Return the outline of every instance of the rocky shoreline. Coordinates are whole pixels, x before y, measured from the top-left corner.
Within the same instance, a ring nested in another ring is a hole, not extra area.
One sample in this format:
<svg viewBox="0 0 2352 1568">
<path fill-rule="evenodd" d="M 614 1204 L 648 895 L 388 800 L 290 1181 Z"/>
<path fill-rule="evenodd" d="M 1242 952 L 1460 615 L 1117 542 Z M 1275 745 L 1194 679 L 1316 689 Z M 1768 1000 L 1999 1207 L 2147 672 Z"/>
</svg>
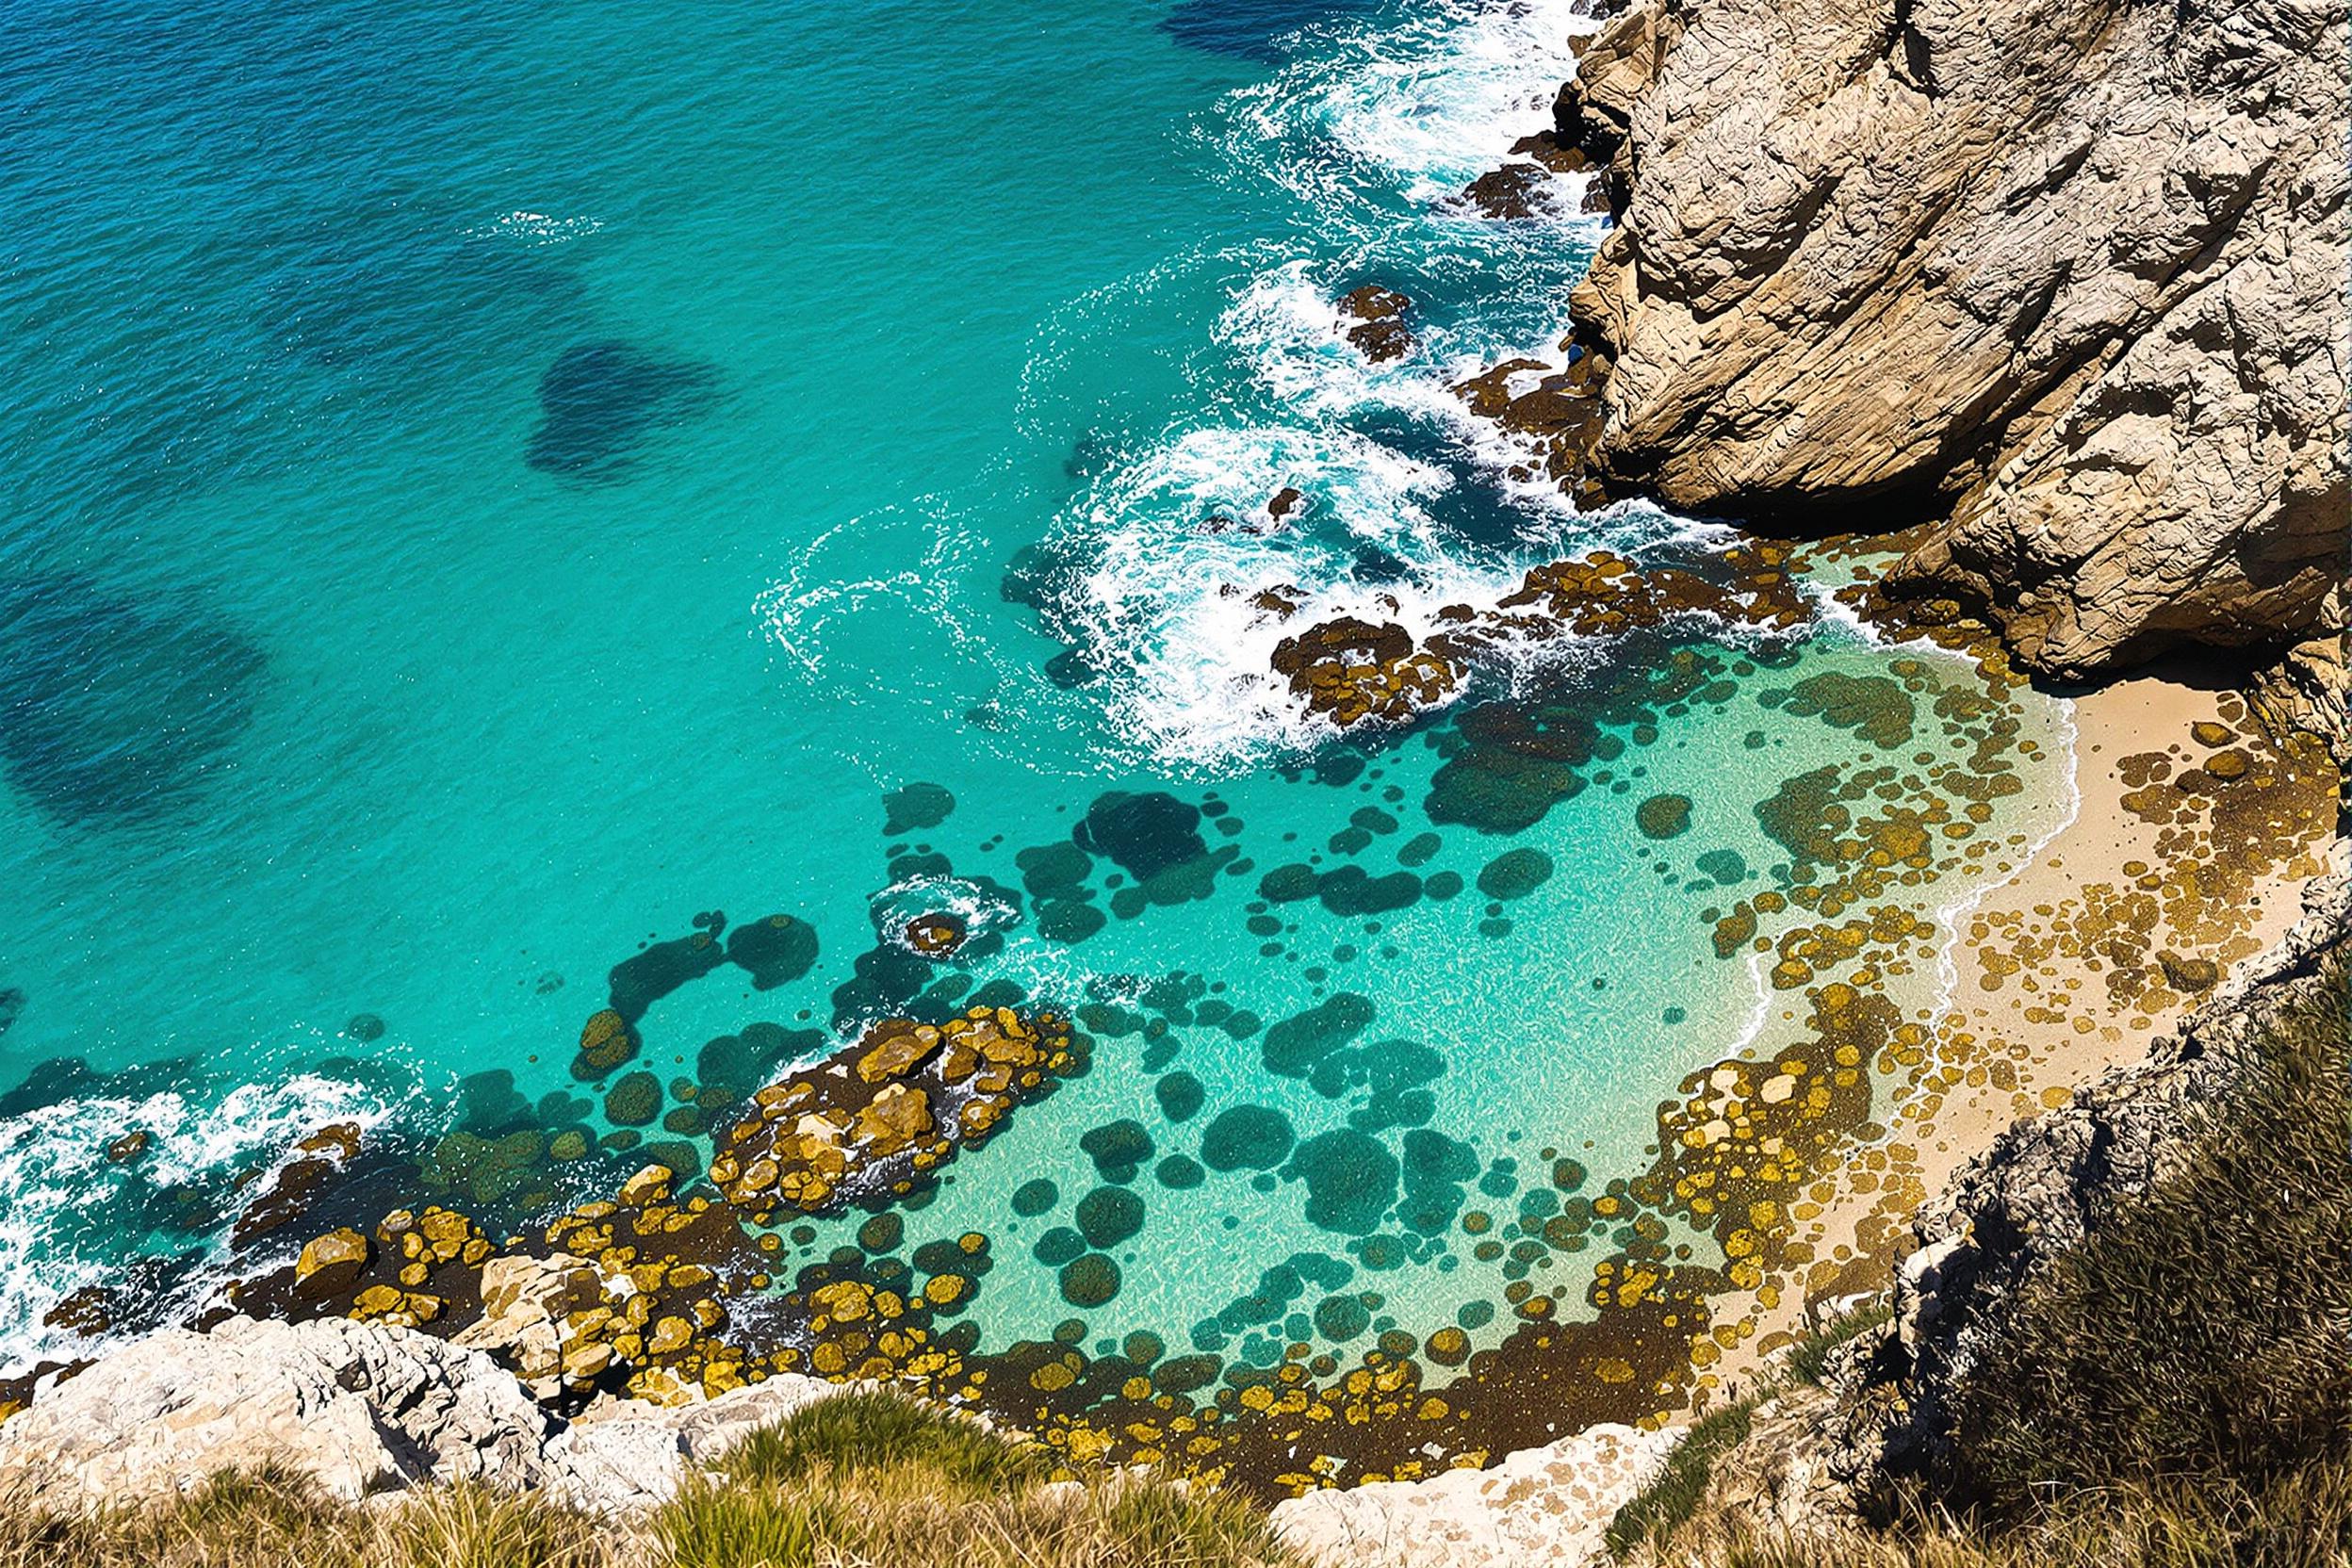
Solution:
<svg viewBox="0 0 2352 1568">
<path fill-rule="evenodd" d="M 2341 30 L 2304 0 L 2172 13 L 2069 0 L 2054 14 L 1918 4 L 1889 19 L 1854 5 L 1653 0 L 1609 21 L 1559 100 L 1556 126 L 1466 194 L 1497 221 L 1546 211 L 1534 171 L 1583 173 L 1617 222 L 1575 302 L 1562 365 L 1514 361 L 1455 389 L 1468 406 L 1530 442 L 1531 462 L 1584 498 L 1634 494 L 1801 531 L 1910 530 L 1886 580 L 1849 596 L 1875 622 L 1954 645 L 2005 646 L 2042 676 L 2101 676 L 2182 643 L 2258 650 L 2247 700 L 2286 755 L 2298 729 L 2346 760 L 2344 384 Z M 760 1252 L 739 1222 L 918 1179 L 1072 1065 L 1063 1021 L 982 1007 L 947 1025 L 879 1024 L 847 1056 L 750 1093 L 709 1173 L 722 1200 L 679 1199 L 658 1163 L 522 1244 L 436 1205 L 323 1232 L 238 1302 L 261 1314 L 160 1331 L 78 1369 L 49 1368 L 0 1430 L 0 1475 L 60 1507 L 169 1491 L 227 1464 L 289 1463 L 350 1498 L 440 1479 L 539 1489 L 597 1511 L 657 1503 L 745 1432 L 857 1379 L 952 1374 L 963 1347 L 951 1319 L 986 1239 L 897 1280 L 845 1265 L 794 1299 L 807 1364 L 727 1346 L 728 1291 L 766 1285 Z M 2238 1043 L 2280 1007 L 2342 986 L 2352 943 L 2352 870 L 2341 846 L 2288 939 L 2229 975 L 2206 954 L 2135 947 L 2127 968 L 2169 999 L 2144 1018 L 2213 992 L 2153 1054 L 2001 1133 L 1918 1217 L 1892 1295 L 1895 1327 L 1841 1353 L 1833 1391 L 1797 1391 L 1760 1411 L 1723 1511 L 1801 1528 L 1858 1519 L 1886 1476 L 1936 1465 L 1952 1380 L 2001 1339 L 2006 1300 L 2163 1166 L 2183 1105 L 2227 1095 Z M 1793 558 L 1841 547 L 1756 540 L 1723 560 L 1723 580 L 1601 554 L 1540 569 L 1496 604 L 1449 607 L 1434 636 L 1357 619 L 1301 628 L 1273 656 L 1297 700 L 1338 727 L 1405 723 L 1459 693 L 1476 662 L 1509 642 L 1612 634 L 1690 613 L 1778 630 L 1805 617 Z M 1674 1439 L 1655 1423 L 1598 1426 L 1485 1469 L 1297 1498 L 1275 1515 L 1299 1550 L 1335 1561 L 1493 1561 L 1594 1551 L 1610 1514 L 1656 1473 Z M 2150 808 L 2207 824 L 2218 800 L 2262 787 L 2275 754 L 2212 741 L 2203 766 L 2142 765 Z M 1411 351 L 1410 302 L 1371 285 L 1343 301 L 1345 336 L 1376 362 Z M 1772 1091 L 1738 1074 L 1694 1078 L 1679 1131 Z M 636 1052 L 625 1005 L 591 1018 L 580 1052 L 602 1074 Z M 1080 1378 L 1041 1348 L 1018 1372 L 1049 1399 Z M 357 1153 L 332 1141 L 312 1153 L 325 1184 Z M 1857 1278 L 1831 1267 L 1783 1314 Z M 1775 955 L 1805 985 L 1808 951 Z M 1824 1012 L 1823 1051 L 1851 1048 Z"/>
</svg>

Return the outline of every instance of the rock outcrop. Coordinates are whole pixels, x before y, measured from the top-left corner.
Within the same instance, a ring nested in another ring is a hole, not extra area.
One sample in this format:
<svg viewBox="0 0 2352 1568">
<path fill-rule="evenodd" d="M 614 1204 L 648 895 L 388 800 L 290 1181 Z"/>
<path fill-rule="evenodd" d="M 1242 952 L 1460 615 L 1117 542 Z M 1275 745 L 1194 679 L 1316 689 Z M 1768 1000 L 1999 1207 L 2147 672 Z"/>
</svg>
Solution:
<svg viewBox="0 0 2352 1568">
<path fill-rule="evenodd" d="M 1919 1246 L 1898 1273 L 1892 1341 L 1878 1348 L 1876 1367 L 1853 1394 L 1837 1442 L 1852 1452 L 1838 1467 L 1864 1480 L 1872 1467 L 1941 1469 L 1950 1431 L 1945 1411 L 1952 1392 L 1980 1359 L 2000 1356 L 2018 1291 L 2061 1255 L 2082 1245 L 2121 1197 L 2140 1193 L 2177 1168 L 2191 1148 L 2181 1129 L 2198 1125 L 2198 1111 L 2230 1096 L 2281 1018 L 2301 1009 L 2343 1009 L 2352 975 L 2352 842 L 2338 844 L 2330 871 L 2307 887 L 2305 914 L 2282 943 L 2246 967 L 2140 1063 L 2112 1070 L 2049 1114 L 2016 1124 L 1958 1175 L 1915 1224 Z"/>
<path fill-rule="evenodd" d="M 2142 659 L 2179 642 L 2283 647 L 2344 626 L 2347 550 L 2345 33 L 2342 0 L 1646 0 L 1598 35 L 1559 104 L 1557 139 L 1595 161 L 1618 221 L 1571 303 L 1578 341 L 1609 362 L 1589 472 L 1681 509 L 1802 529 L 1931 527 L 1891 577 L 1897 592 L 1984 602 L 2032 667 L 2074 677 Z"/>
<path fill-rule="evenodd" d="M 309 1478 L 330 1494 L 352 1501 L 429 1482 L 473 1481 L 505 1491 L 544 1490 L 578 1506 L 608 1513 L 664 1501 L 694 1466 L 708 1464 L 746 1433 L 847 1385 L 785 1376 L 672 1408 L 603 1398 L 568 1422 L 533 1401 L 518 1380 L 480 1349 L 462 1348 L 412 1328 L 332 1317 L 293 1324 L 235 1317 L 203 1333 L 172 1328 L 130 1344 L 46 1391 L 0 1427 L 0 1493 L 37 1509 L 82 1510 L 182 1492 L 224 1470 L 273 1466 Z"/>
<path fill-rule="evenodd" d="M 334 1495 L 352 1500 L 430 1478 L 514 1487 L 540 1485 L 548 1476 L 544 1448 L 553 1428 L 548 1416 L 488 1357 L 411 1331 L 331 1317 L 300 1324 L 236 1318 L 206 1333 L 169 1329 L 139 1340 L 56 1387 L 0 1427 L 0 1476 L 27 1479 L 51 1501 L 125 1499 L 184 1487 L 223 1469 L 278 1463 L 313 1477 Z"/>
<path fill-rule="evenodd" d="M 1276 1505 L 1271 1516 L 1284 1544 L 1310 1562 L 1351 1568 L 1511 1568 L 1530 1563 L 1570 1564 L 1601 1559 L 1604 1532 L 1618 1510 L 1655 1477 L 1679 1434 L 1605 1424 L 1543 1447 L 1512 1453 L 1493 1468 L 1452 1470 L 1419 1482 L 1377 1482 L 1344 1491 L 1317 1491 Z"/>
</svg>

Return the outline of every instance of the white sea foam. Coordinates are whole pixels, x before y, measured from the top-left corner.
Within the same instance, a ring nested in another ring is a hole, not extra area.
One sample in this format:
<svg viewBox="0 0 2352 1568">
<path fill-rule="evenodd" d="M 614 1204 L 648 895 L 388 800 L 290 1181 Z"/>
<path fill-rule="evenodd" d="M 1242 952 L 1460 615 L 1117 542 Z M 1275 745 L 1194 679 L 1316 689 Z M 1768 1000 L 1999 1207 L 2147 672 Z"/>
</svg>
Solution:
<svg viewBox="0 0 2352 1568">
<path fill-rule="evenodd" d="M 534 247 L 561 244 L 597 233 L 603 225 L 600 220 L 585 216 L 564 217 L 520 208 L 507 212 L 469 232 L 473 237 L 514 239 Z"/>
<path fill-rule="evenodd" d="M 1496 223 L 1462 213 L 1455 200 L 1464 183 L 1499 162 L 1513 140 L 1548 123 L 1551 98 L 1575 67 L 1570 41 L 1591 24 L 1569 0 L 1514 6 L 1443 4 L 1397 28 L 1341 23 L 1324 28 L 1276 78 L 1228 96 L 1210 133 L 1241 178 L 1290 190 L 1312 216 L 1312 240 L 1254 261 L 1216 325 L 1216 340 L 1249 389 L 1205 398 L 1200 428 L 1179 429 L 1102 479 L 1065 525 L 1089 564 L 1065 608 L 1108 678 L 1110 722 L 1165 764 L 1233 765 L 1312 744 L 1330 731 L 1299 711 L 1267 662 L 1282 636 L 1332 615 L 1354 614 L 1428 633 L 1442 605 L 1488 600 L 1516 586 L 1527 564 L 1605 544 L 1623 549 L 1690 530 L 1649 507 L 1581 514 L 1545 472 L 1530 442 L 1470 413 L 1452 387 L 1503 359 L 1551 353 L 1589 221 Z M 1336 296 L 1365 279 L 1474 296 L 1465 315 L 1415 310 L 1413 352 L 1375 365 L 1346 339 Z M 1462 470 L 1488 490 L 1481 543 L 1450 537 L 1430 514 Z M 1210 518 L 1262 525 L 1267 498 L 1287 485 L 1308 496 L 1308 513 L 1275 528 L 1213 527 Z M 1448 467 L 1411 456 L 1361 433 L 1405 426 L 1443 445 Z M 1359 574 L 1354 543 L 1373 542 L 1391 559 L 1387 572 Z M 1256 603 L 1263 591 L 1277 590 L 1301 609 L 1282 618 Z"/>
<path fill-rule="evenodd" d="M 1576 68 L 1570 41 L 1594 26 L 1580 0 L 1533 0 L 1511 7 L 1449 0 L 1401 26 L 1380 29 L 1342 24 L 1270 81 L 1241 90 L 1233 101 L 1249 145 L 1268 150 L 1266 172 L 1302 196 L 1315 200 L 1342 194 L 1367 182 L 1389 185 L 1412 202 L 1435 202 L 1494 165 L 1515 139 L 1545 125 L 1554 92 Z"/>
<path fill-rule="evenodd" d="M 117 1276 L 122 1263 L 110 1250 L 138 1220 L 129 1209 L 138 1195 L 186 1184 L 220 1183 L 226 1173 L 259 1166 L 273 1174 L 297 1140 L 331 1121 L 376 1127 L 392 1115 L 397 1105 L 377 1092 L 345 1080 L 307 1072 L 284 1081 L 242 1084 L 214 1097 L 190 1089 L 135 1097 L 101 1094 L 74 1097 L 0 1119 L 0 1372 L 17 1373 L 41 1360 L 89 1353 L 90 1342 L 70 1331 L 42 1326 L 41 1317 L 66 1296 Z M 166 1318 L 192 1310 L 218 1286 L 218 1268 L 199 1267 L 162 1302 Z M 150 1145 L 133 1163 L 117 1165 L 108 1155 L 109 1145 L 132 1133 L 145 1133 Z M 203 1239 L 216 1247 L 225 1234 Z"/>
<path fill-rule="evenodd" d="M 1300 712 L 1268 662 L 1283 635 L 1339 614 L 1397 622 L 1421 636 L 1445 604 L 1487 601 L 1516 587 L 1527 565 L 1604 545 L 1625 549 L 1691 531 L 1650 507 L 1583 514 L 1558 489 L 1528 441 L 1472 414 L 1451 387 L 1505 358 L 1552 354 L 1569 287 L 1596 232 L 1591 220 L 1493 222 L 1460 210 L 1460 188 L 1501 160 L 1513 140 L 1548 123 L 1551 98 L 1575 67 L 1570 41 L 1592 24 L 1573 0 L 1503 6 L 1445 0 L 1398 26 L 1344 21 L 1317 26 L 1275 79 L 1231 93 L 1200 127 L 1240 181 L 1301 199 L 1297 238 L 1187 253 L 1073 301 L 1037 334 L 1024 379 L 1021 420 L 1031 436 L 1064 441 L 1080 419 L 1105 433 L 1084 453 L 1093 482 L 1054 527 L 1054 633 L 1077 643 L 1100 680 L 1087 688 L 1097 718 L 1162 765 L 1224 770 L 1314 745 L 1331 731 Z M 839 668 L 848 616 L 900 615 L 941 625 L 947 562 L 895 548 L 855 551 L 856 570 L 829 537 L 760 601 L 768 635 L 802 678 L 832 694 L 898 675 Z M 1131 342 L 1135 320 L 1204 279 L 1230 280 L 1230 300 L 1201 352 L 1168 360 L 1196 398 L 1190 413 L 1157 438 L 1134 433 L 1126 383 L 1092 372 L 1107 328 Z M 1472 298 L 1463 312 L 1415 310 L 1413 353 L 1376 366 L 1346 340 L 1335 296 L 1368 279 Z M 1431 513 L 1463 474 L 1477 477 L 1477 543 L 1447 531 Z M 1402 429 L 1444 450 L 1433 462 L 1364 433 Z M 1266 503 L 1285 486 L 1304 493 L 1306 512 L 1276 523 Z M 1282 618 L 1256 602 L 1269 589 L 1300 607 Z M 1035 722 L 1060 708 L 1059 694 L 1039 691 Z M 1001 689 L 1020 677 L 993 668 Z"/>
</svg>

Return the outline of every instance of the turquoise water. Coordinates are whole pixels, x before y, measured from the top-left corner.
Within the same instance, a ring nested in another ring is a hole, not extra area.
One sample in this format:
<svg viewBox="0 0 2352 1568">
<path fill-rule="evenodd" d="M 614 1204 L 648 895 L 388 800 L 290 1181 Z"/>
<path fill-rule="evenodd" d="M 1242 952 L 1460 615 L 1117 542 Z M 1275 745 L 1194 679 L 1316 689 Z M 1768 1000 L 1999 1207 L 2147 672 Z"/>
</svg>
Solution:
<svg viewBox="0 0 2352 1568">
<path fill-rule="evenodd" d="M 1382 1278 L 1377 1328 L 1450 1323 L 1527 1272 L 1391 1214 L 1380 1168 L 1415 1127 L 1444 1135 L 1452 1207 L 1556 1146 L 1596 1170 L 1636 1170 L 1678 1080 L 1754 1036 L 1762 1004 L 1752 967 L 1718 958 L 1703 914 L 1787 872 L 1753 809 L 1789 776 L 1857 754 L 1855 735 L 1758 699 L 1811 674 L 1882 672 L 1891 656 L 1836 622 L 1772 645 L 1702 626 L 1488 671 L 1479 704 L 1546 703 L 1593 727 L 1579 785 L 1483 818 L 1429 803 L 1461 735 L 1450 716 L 1406 737 L 1340 742 L 1303 718 L 1266 665 L 1281 629 L 1248 608 L 1260 588 L 1424 626 L 1438 605 L 1509 589 L 1526 566 L 1605 543 L 1657 559 L 1703 559 L 1717 532 L 1636 506 L 1579 515 L 1445 389 L 1501 357 L 1551 345 L 1598 220 L 1484 220 L 1446 200 L 1547 116 L 1579 22 L 1571 5 L 1236 3 L 368 5 L 308 0 L 281 7 L 23 4 L 0 41 L 0 299 L 8 458 L 0 529 L 0 1360 L 18 1366 L 68 1343 L 41 1315 L 69 1290 L 130 1275 L 148 1317 L 198 1304 L 220 1278 L 230 1181 L 336 1119 L 425 1140 L 453 1126 L 617 1129 L 568 1064 L 612 967 L 652 940 L 789 911 L 818 933 L 814 969 L 766 992 L 728 968 L 655 1001 L 643 1022 L 651 1066 L 691 1075 L 703 1042 L 771 1021 L 772 1070 L 889 1011 L 1016 995 L 1080 1013 L 1095 1067 L 956 1163 L 922 1224 L 1008 1242 L 974 1311 L 987 1347 L 1052 1331 L 1071 1310 L 1028 1245 L 1102 1179 L 1081 1135 L 1133 1118 L 1167 1156 L 1233 1105 L 1279 1108 L 1302 1139 L 1355 1124 L 1364 1212 L 1247 1169 L 1154 1187 L 1091 1337 L 1150 1331 L 1177 1345 L 1295 1253 Z M 1086 859 L 1083 895 L 1032 870 L 1113 792 L 1168 797 L 1155 842 Z M 1337 1000 L 1364 1053 L 1343 1084 L 1268 1070 L 1266 1029 Z M 1376 369 L 1338 336 L 1333 299 L 1370 281 L 1413 296 L 1417 351 Z M 1266 873 L 1353 863 L 1414 890 L 1393 910 L 1262 898 Z M 888 932 L 948 906 L 988 938 L 936 967 L 893 951 Z M 1681 646 L 1712 662 L 1707 698 L 1636 691 Z M 1480 872 L 1511 848 L 1539 850 L 1549 877 L 1491 898 Z M 1690 834 L 1654 844 L 1634 808 L 1658 792 L 1694 800 Z M 921 782 L 954 807 L 886 834 L 886 795 Z M 1288 485 L 1307 498 L 1288 529 L 1230 529 Z M 1153 1095 L 1171 1071 L 1198 1080 L 1204 1109 L 1180 1121 Z M 2004 800 L 1992 833 L 2038 832 L 2051 801 Z M 1171 861 L 1193 871 L 1143 908 L 1135 882 Z M 1958 873 L 1909 895 L 1928 909 L 1966 893 Z M 1043 1178 L 1057 1206 L 1019 1214 L 1013 1192 Z M 2056 749 L 2061 717 L 2034 708 L 2019 723 Z M 154 1143 L 129 1163 L 106 1149 L 135 1129 Z"/>
</svg>

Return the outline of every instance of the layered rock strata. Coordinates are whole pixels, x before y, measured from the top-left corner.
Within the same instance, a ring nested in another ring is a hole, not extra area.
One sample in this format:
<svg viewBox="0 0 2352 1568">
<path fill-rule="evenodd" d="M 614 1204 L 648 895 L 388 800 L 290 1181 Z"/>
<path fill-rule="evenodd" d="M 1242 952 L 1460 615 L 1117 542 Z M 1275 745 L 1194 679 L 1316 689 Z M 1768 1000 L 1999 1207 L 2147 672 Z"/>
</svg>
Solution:
<svg viewBox="0 0 2352 1568">
<path fill-rule="evenodd" d="M 1592 159 L 1618 220 L 1571 302 L 1577 342 L 1607 363 L 1584 464 L 1597 480 L 1688 510 L 1803 529 L 1933 527 L 1892 573 L 1897 591 L 1983 601 L 2033 668 L 2070 678 L 2130 662 L 2182 642 L 2284 646 L 2342 632 L 2347 560 L 2345 32 L 2340 0 L 2050 0 L 2044 4 L 1908 0 L 1890 8 L 1838 0 L 1648 0 L 1593 39 L 1558 106 L 1556 139 Z"/>
</svg>

